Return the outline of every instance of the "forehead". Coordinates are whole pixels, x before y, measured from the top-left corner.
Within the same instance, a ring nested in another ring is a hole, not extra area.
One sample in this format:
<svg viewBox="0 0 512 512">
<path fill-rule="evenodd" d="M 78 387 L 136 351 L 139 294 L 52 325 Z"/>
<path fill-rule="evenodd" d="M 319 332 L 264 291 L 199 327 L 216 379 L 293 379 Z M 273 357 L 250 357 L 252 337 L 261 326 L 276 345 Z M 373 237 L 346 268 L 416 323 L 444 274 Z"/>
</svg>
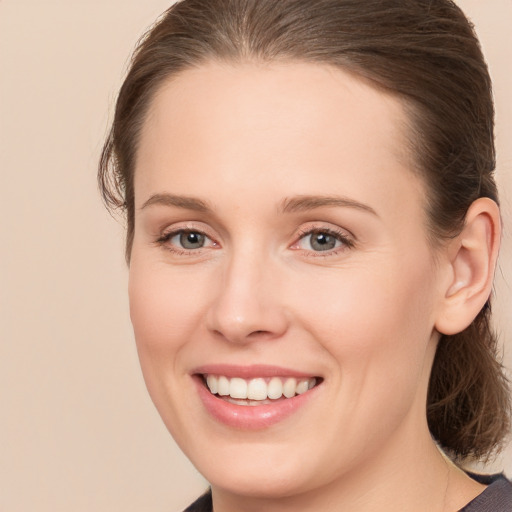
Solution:
<svg viewBox="0 0 512 512">
<path fill-rule="evenodd" d="M 154 97 L 143 126 L 137 158 L 135 181 L 136 203 L 140 204 L 148 194 L 158 192 L 157 187 L 170 188 L 182 193 L 208 194 L 219 180 L 235 188 L 246 186 L 248 182 L 263 184 L 273 191 L 278 181 L 287 185 L 289 194 L 322 193 L 336 181 L 344 190 L 338 192 L 356 195 L 389 183 L 397 172 L 412 174 L 406 136 L 408 120 L 400 100 L 371 86 L 348 72 L 327 66 L 304 63 L 250 63 L 235 65 L 213 62 L 198 68 L 188 70 L 166 82 Z"/>
</svg>

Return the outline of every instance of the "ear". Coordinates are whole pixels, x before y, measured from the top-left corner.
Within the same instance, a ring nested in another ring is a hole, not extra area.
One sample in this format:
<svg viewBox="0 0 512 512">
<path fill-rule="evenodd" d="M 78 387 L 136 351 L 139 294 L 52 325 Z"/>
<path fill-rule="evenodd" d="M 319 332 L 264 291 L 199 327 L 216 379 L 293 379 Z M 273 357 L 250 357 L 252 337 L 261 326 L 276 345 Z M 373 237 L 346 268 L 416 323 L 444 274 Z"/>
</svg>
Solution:
<svg viewBox="0 0 512 512">
<path fill-rule="evenodd" d="M 440 333 L 450 335 L 458 333 L 468 327 L 480 311 L 488 299 L 491 293 L 495 268 L 500 244 L 501 226 L 499 208 L 493 200 L 486 198 L 480 198 L 472 203 L 466 215 L 465 224 L 461 233 L 447 244 L 442 263 L 446 271 L 441 290 L 443 294 L 438 312 L 437 310 L 435 327 Z"/>
</svg>

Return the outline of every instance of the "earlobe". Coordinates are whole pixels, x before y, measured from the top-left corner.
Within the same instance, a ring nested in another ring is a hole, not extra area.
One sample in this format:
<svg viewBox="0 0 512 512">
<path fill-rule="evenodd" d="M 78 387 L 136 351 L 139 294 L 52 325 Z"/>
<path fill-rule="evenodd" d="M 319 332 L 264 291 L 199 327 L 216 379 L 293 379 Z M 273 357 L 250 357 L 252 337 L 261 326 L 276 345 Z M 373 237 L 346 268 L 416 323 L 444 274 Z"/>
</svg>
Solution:
<svg viewBox="0 0 512 512">
<path fill-rule="evenodd" d="M 438 312 L 435 327 L 440 333 L 450 335 L 460 332 L 470 325 L 490 296 L 500 243 L 501 227 L 499 208 L 495 202 L 487 198 L 480 198 L 473 202 L 467 213 L 464 227 L 461 233 L 448 244 L 447 250 L 448 257 L 446 262 L 449 278 L 441 300 L 441 307 Z"/>
</svg>

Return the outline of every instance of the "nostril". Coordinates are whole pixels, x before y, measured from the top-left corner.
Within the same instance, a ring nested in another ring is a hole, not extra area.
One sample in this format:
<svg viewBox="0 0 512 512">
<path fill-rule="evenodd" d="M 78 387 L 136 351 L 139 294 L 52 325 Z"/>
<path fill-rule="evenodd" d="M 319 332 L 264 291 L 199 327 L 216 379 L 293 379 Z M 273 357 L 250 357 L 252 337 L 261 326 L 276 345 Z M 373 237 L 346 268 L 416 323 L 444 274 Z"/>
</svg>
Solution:
<svg viewBox="0 0 512 512">
<path fill-rule="evenodd" d="M 263 330 L 256 330 L 251 332 L 247 335 L 248 340 L 249 339 L 254 339 L 252 340 L 259 339 L 271 338 L 274 336 L 271 331 Z"/>
</svg>

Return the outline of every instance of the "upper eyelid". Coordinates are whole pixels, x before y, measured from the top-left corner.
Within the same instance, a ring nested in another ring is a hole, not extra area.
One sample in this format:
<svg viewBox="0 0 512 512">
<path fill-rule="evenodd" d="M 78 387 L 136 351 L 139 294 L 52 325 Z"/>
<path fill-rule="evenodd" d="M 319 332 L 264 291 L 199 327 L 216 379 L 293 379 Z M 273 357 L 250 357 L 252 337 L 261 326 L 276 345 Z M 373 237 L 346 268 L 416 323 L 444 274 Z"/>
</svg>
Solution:
<svg viewBox="0 0 512 512">
<path fill-rule="evenodd" d="M 169 241 L 184 232 L 198 233 L 205 236 L 205 238 L 209 240 L 215 247 L 219 247 L 220 245 L 215 239 L 206 233 L 202 231 L 195 229 L 188 229 L 184 228 L 186 229 L 182 229 L 170 230 L 163 233 L 157 240 L 157 242 L 164 243 L 171 242 Z M 201 247 L 196 249 L 188 249 L 182 248 L 182 250 L 196 251 L 207 248 L 209 247 Z"/>
<path fill-rule="evenodd" d="M 175 223 L 167 226 L 160 230 L 159 231 L 159 236 L 163 237 L 167 236 L 171 234 L 175 234 L 186 231 L 197 232 L 205 235 L 211 238 L 215 238 L 211 230 L 202 223 L 188 221 L 188 222 L 179 223 Z M 199 226 L 195 224 L 202 224 Z"/>
<path fill-rule="evenodd" d="M 356 241 L 356 237 L 350 230 L 341 227 L 335 224 L 328 222 L 312 222 L 305 225 L 307 226 L 302 225 L 296 232 L 296 237 L 301 236 L 305 236 L 312 233 L 317 232 L 327 232 L 338 235 L 341 237 L 350 239 Z"/>
</svg>

